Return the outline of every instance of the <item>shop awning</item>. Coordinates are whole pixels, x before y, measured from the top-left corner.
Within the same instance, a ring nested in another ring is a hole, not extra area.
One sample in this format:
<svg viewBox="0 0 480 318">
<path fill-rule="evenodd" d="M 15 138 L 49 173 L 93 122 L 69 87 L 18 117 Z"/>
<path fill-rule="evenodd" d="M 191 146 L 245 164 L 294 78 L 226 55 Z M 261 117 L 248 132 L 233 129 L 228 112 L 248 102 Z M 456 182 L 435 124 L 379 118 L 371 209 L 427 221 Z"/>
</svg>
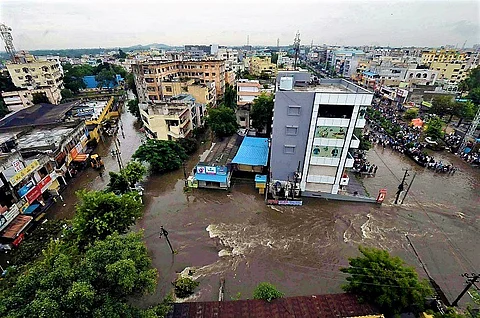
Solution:
<svg viewBox="0 0 480 318">
<path fill-rule="evenodd" d="M 194 178 L 199 181 L 213 182 L 226 183 L 227 181 L 227 177 L 226 175 L 208 174 L 200 174 L 196 173 Z"/>
<path fill-rule="evenodd" d="M 41 204 L 33 204 L 29 206 L 23 211 L 23 214 L 28 215 L 32 214 L 40 205 Z"/>
<path fill-rule="evenodd" d="M 78 162 L 83 162 L 87 160 L 89 156 L 88 154 L 78 154 L 73 160 L 73 161 Z"/>
<path fill-rule="evenodd" d="M 31 216 L 23 215 L 18 215 L 9 225 L 4 231 L 2 234 L 2 238 L 15 239 L 19 234 L 23 233 L 22 232 L 32 220 L 33 219 Z"/>
</svg>

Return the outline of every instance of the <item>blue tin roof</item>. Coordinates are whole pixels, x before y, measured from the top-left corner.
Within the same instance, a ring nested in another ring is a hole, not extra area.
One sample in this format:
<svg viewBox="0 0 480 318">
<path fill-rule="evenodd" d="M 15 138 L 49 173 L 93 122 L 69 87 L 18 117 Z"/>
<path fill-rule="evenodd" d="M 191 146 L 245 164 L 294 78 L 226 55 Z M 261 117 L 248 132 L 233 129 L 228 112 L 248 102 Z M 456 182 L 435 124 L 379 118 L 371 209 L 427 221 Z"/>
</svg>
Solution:
<svg viewBox="0 0 480 318">
<path fill-rule="evenodd" d="M 250 137 L 246 136 L 243 140 L 241 144 L 235 157 L 233 158 L 232 163 L 248 165 L 257 166 L 266 166 L 268 161 L 268 156 L 269 150 L 268 139 L 264 138 Z"/>
<path fill-rule="evenodd" d="M 86 85 L 86 88 L 90 89 L 94 88 L 98 88 L 99 83 L 96 81 L 95 76 L 96 75 L 88 75 L 83 77 L 83 80 Z M 119 81 L 123 81 L 123 78 L 119 75 L 117 74 L 114 81 L 109 82 L 107 86 L 104 86 L 104 88 L 113 88 L 117 86 Z"/>
<path fill-rule="evenodd" d="M 195 173 L 195 174 L 194 178 L 199 181 L 218 182 L 222 183 L 226 183 L 227 181 L 227 177 L 226 175 L 208 174 L 201 174 Z"/>
<path fill-rule="evenodd" d="M 364 71 L 363 74 L 368 76 L 372 76 L 379 75 L 373 72 L 368 71 Z"/>
</svg>

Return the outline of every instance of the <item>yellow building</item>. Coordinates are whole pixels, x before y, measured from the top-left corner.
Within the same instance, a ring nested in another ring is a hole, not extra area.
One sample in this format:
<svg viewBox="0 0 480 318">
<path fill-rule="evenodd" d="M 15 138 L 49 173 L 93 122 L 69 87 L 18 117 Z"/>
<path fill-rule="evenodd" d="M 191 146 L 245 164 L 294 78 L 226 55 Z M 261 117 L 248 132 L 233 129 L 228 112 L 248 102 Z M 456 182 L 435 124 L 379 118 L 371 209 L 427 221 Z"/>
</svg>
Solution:
<svg viewBox="0 0 480 318">
<path fill-rule="evenodd" d="M 434 70 L 438 72 L 438 80 L 441 81 L 448 86 L 457 86 L 460 81 L 466 79 L 468 76 L 468 67 L 466 62 L 460 63 L 452 63 L 434 62 L 430 64 L 430 70 Z"/>
<path fill-rule="evenodd" d="M 263 74 L 267 74 L 270 76 L 275 76 L 277 73 L 277 68 L 276 64 L 271 63 L 271 57 L 261 57 L 255 56 L 250 59 L 249 64 L 249 70 L 250 74 L 257 76 L 260 76 L 263 72 Z"/>
<path fill-rule="evenodd" d="M 162 90 L 163 86 L 162 82 L 168 82 L 187 81 L 190 79 L 197 79 L 200 84 L 208 85 L 210 83 L 215 83 L 216 99 L 222 98 L 225 90 L 226 75 L 225 66 L 225 61 L 221 60 L 212 60 L 186 61 L 181 60 L 177 61 L 153 61 L 141 62 L 131 66 L 133 71 L 140 102 L 145 103 L 148 101 L 158 101 L 162 100 L 163 96 L 173 94 L 173 85 L 171 93 L 165 85 L 165 91 Z"/>
<path fill-rule="evenodd" d="M 161 140 L 176 140 L 180 138 L 188 137 L 195 128 L 203 125 L 203 118 L 205 114 L 205 105 L 196 103 L 191 95 L 182 94 L 172 98 L 167 101 L 161 101 L 151 104 L 140 104 L 140 112 L 146 135 L 149 138 Z"/>
<path fill-rule="evenodd" d="M 205 84 L 200 83 L 200 81 L 195 79 L 191 79 L 186 81 L 178 81 L 164 82 L 160 83 L 159 88 L 161 89 L 160 93 L 164 100 L 180 94 L 187 93 L 193 96 L 198 103 L 214 105 L 216 104 L 216 86 L 214 82 L 212 82 Z M 150 86 L 146 89 L 151 92 L 155 91 L 155 87 Z"/>
<path fill-rule="evenodd" d="M 468 53 L 462 53 L 456 50 L 440 50 L 422 51 L 421 62 L 424 65 L 429 65 L 435 62 L 448 63 L 461 62 L 465 61 L 468 57 Z"/>
</svg>

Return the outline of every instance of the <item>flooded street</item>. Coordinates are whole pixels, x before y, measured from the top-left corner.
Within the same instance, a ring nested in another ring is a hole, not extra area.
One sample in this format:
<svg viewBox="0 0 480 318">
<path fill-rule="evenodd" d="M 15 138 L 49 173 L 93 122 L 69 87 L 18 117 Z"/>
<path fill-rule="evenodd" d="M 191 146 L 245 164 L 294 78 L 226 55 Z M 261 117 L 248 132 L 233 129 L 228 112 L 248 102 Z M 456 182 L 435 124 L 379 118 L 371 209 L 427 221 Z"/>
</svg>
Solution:
<svg viewBox="0 0 480 318">
<path fill-rule="evenodd" d="M 368 160 L 379 167 L 376 177 L 363 180 L 367 191 L 374 197 L 382 187 L 388 190 L 387 199 L 382 206 L 311 199 L 305 199 L 302 207 L 265 206 L 262 195 L 255 192 L 254 184 L 234 184 L 231 192 L 200 189 L 184 193 L 183 170 L 158 176 L 150 176 L 145 186 L 145 211 L 136 228 L 145 230 L 145 239 L 155 266 L 159 272 L 159 283 L 155 294 L 144 298 L 143 306 L 157 303 L 170 289 L 176 273 L 190 266 L 196 267 L 195 276 L 201 284 L 191 300 L 218 300 L 219 279 L 226 278 L 225 299 L 229 300 L 235 297 L 251 298 L 255 286 L 262 281 L 270 281 L 289 296 L 340 292 L 346 276 L 338 268 L 348 265 L 348 257 L 356 256 L 359 244 L 387 249 L 393 254 L 401 257 L 414 266 L 422 277 L 426 276 L 405 237 L 408 234 L 433 277 L 452 301 L 463 287 L 462 273 L 476 271 L 480 262 L 478 250 L 480 222 L 480 172 L 449 154 L 434 154 L 456 165 L 460 170 L 454 175 L 437 174 L 418 166 L 407 158 L 388 149 L 375 148 L 369 151 Z M 108 174 L 102 179 L 93 169 L 86 169 L 63 194 L 67 206 L 55 208 L 56 217 L 69 217 L 74 213 L 75 191 L 82 188 L 102 189 L 108 181 Z M 128 160 L 141 142 L 141 135 L 133 125 L 135 118 L 126 111 L 122 116 L 125 138 L 119 136 L 124 164 Z M 393 205 L 395 192 L 406 168 L 412 169 L 407 183 L 417 171 L 416 179 L 404 204 L 400 206 Z M 104 157 L 106 171 L 118 171 L 118 166 L 110 154 L 111 145 L 100 144 L 96 151 Z M 169 232 L 169 237 L 177 253 L 172 255 L 164 238 L 158 238 L 161 225 Z M 193 156 L 187 165 L 189 170 L 196 164 L 199 156 Z M 204 144 L 200 152 L 208 148 Z"/>
</svg>

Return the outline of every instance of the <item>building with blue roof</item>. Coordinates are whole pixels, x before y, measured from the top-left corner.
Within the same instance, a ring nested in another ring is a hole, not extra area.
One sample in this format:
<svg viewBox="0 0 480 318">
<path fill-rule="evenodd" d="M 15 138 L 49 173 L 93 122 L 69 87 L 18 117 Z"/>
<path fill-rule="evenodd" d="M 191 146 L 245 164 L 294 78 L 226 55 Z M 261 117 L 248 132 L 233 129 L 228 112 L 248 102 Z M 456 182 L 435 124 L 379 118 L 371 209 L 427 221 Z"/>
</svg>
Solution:
<svg viewBox="0 0 480 318">
<path fill-rule="evenodd" d="M 99 88 L 99 82 L 95 79 L 95 75 L 88 75 L 83 77 L 83 81 L 85 84 L 87 89 L 94 89 Z M 109 84 L 100 88 L 115 88 L 121 84 L 124 80 L 119 74 L 115 74 L 115 80 L 108 83 Z"/>
<path fill-rule="evenodd" d="M 239 171 L 250 172 L 254 172 L 261 173 L 268 163 L 269 149 L 269 143 L 268 138 L 262 138 L 246 136 L 243 140 L 239 148 L 237 153 L 233 159 L 231 164 L 235 164 L 235 169 Z"/>
</svg>

